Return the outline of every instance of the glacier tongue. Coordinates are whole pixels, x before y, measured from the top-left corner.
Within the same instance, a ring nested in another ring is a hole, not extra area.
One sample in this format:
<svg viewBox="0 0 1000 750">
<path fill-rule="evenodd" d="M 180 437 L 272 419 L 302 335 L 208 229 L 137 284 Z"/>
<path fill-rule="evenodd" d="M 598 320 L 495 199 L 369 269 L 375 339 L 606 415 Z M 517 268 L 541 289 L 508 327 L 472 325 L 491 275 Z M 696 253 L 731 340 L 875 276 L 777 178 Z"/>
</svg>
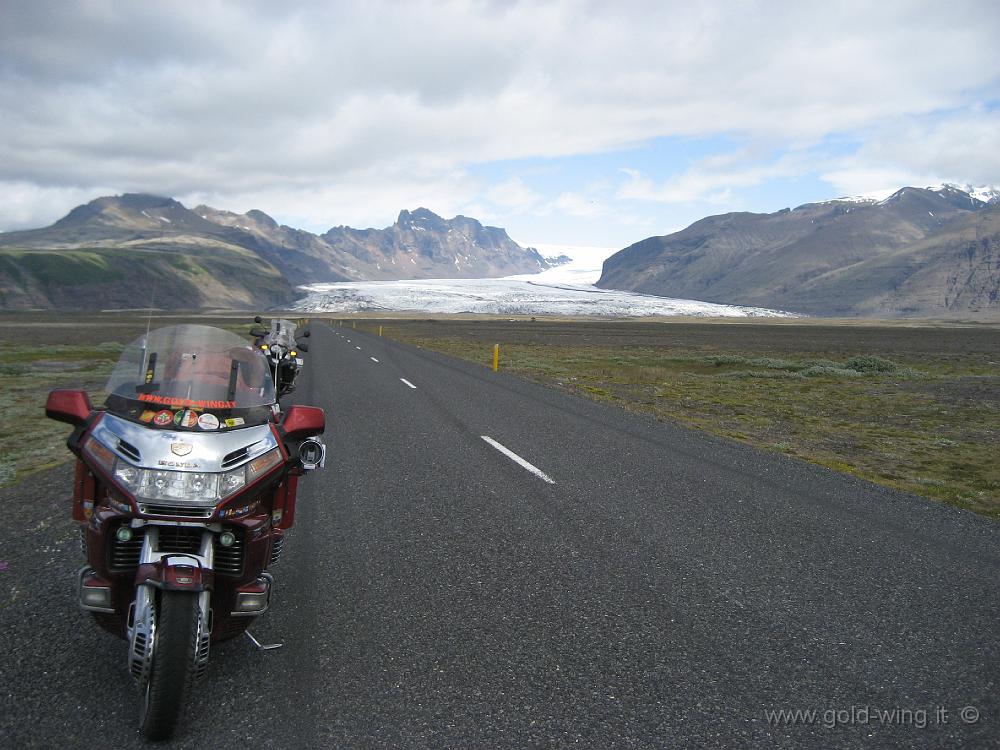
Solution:
<svg viewBox="0 0 1000 750">
<path fill-rule="evenodd" d="M 536 281 L 526 276 L 492 279 L 456 279 L 326 283 L 300 287 L 307 295 L 294 305 L 294 309 L 309 312 L 416 312 L 446 314 L 469 313 L 505 315 L 603 316 L 614 317 L 676 316 L 680 315 L 706 317 L 791 317 L 790 313 L 766 309 L 661 297 L 598 288 L 592 285 L 542 279 L 545 274 L 538 274 Z"/>
<path fill-rule="evenodd" d="M 444 314 L 473 313 L 498 315 L 639 317 L 654 316 L 745 317 L 793 317 L 788 313 L 765 309 L 668 298 L 598 288 L 593 284 L 600 278 L 602 262 L 615 250 L 608 248 L 572 248 L 568 246 L 549 246 L 571 256 L 573 261 L 538 273 L 486 279 L 446 279 L 327 283 L 300 287 L 307 295 L 296 303 L 295 309 L 310 312 L 415 312 Z"/>
</svg>

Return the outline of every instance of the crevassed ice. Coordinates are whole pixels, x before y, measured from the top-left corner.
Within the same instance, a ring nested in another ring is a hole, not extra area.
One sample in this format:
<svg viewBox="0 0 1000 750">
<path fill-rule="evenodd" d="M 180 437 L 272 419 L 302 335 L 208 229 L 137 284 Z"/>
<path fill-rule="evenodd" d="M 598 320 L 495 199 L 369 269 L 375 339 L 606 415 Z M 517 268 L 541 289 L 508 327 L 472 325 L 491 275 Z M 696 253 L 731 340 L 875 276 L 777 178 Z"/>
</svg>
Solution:
<svg viewBox="0 0 1000 750">
<path fill-rule="evenodd" d="M 791 313 L 745 306 L 727 305 L 601 289 L 589 284 L 543 280 L 540 273 L 536 281 L 523 276 L 497 279 L 443 279 L 330 283 L 300 287 L 306 295 L 293 306 L 296 310 L 316 312 L 351 312 L 374 311 L 382 312 L 475 313 L 502 315 L 550 315 L 573 316 L 579 315 L 619 317 L 688 315 L 712 317 L 791 317 Z"/>
<path fill-rule="evenodd" d="M 501 315 L 536 315 L 630 317 L 686 315 L 708 317 L 795 317 L 792 313 L 745 306 L 728 305 L 602 289 L 593 286 L 601 274 L 601 264 L 614 250 L 606 248 L 573 249 L 561 247 L 541 248 L 547 251 L 565 251 L 574 258 L 572 262 L 535 274 L 527 274 L 495 279 L 442 279 L 329 283 L 299 287 L 306 295 L 293 306 L 296 310 L 319 312 L 421 312 L 447 314 L 474 313 Z"/>
</svg>

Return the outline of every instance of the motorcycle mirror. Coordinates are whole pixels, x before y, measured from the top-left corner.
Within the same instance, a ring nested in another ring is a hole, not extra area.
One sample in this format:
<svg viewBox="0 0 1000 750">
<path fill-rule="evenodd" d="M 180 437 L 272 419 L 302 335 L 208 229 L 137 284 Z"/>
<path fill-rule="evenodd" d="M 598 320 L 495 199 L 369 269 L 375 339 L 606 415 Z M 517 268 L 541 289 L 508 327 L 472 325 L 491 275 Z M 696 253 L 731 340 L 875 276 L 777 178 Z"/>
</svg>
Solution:
<svg viewBox="0 0 1000 750">
<path fill-rule="evenodd" d="M 256 315 L 254 318 L 254 322 L 259 324 L 263 323 L 262 317 L 260 315 Z"/>
<path fill-rule="evenodd" d="M 306 330 L 300 335 L 303 337 L 310 337 L 311 333 L 311 331 L 310 330 Z"/>
<path fill-rule="evenodd" d="M 299 405 L 292 405 L 287 411 L 282 422 L 282 428 L 288 440 L 298 440 L 321 434 L 325 431 L 325 414 L 322 408 Z"/>
<path fill-rule="evenodd" d="M 270 332 L 264 329 L 255 328 L 250 329 L 250 335 L 256 337 L 263 337 L 268 335 Z"/>
<path fill-rule="evenodd" d="M 87 392 L 81 390 L 61 389 L 55 389 L 49 393 L 46 404 L 46 417 L 76 426 L 83 424 L 93 411 Z"/>
</svg>

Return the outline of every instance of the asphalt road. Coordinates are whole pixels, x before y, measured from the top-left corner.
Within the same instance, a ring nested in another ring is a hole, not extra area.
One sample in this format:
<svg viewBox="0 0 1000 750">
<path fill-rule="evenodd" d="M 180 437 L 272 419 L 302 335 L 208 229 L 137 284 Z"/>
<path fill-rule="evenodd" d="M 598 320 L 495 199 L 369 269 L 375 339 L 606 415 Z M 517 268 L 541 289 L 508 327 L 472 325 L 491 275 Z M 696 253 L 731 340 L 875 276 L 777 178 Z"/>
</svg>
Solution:
<svg viewBox="0 0 1000 750">
<path fill-rule="evenodd" d="M 214 648 L 207 679 L 197 686 L 175 747 L 363 748 L 376 747 L 1000 747 L 1000 524 L 778 456 L 575 398 L 479 367 L 353 331 L 314 324 L 307 367 L 294 400 L 327 409 L 329 464 L 301 482 L 297 521 L 278 567 L 274 606 L 253 629 L 260 641 L 284 641 L 281 651 L 259 652 L 243 639 Z M 76 533 L 68 518 L 69 466 L 0 492 L 7 519 L 0 534 L 0 700 L 0 747 L 137 747 L 138 696 L 125 667 L 124 644 L 99 630 L 73 603 L 73 575 L 80 563 Z M 814 711 L 788 726 L 768 712 Z"/>
</svg>

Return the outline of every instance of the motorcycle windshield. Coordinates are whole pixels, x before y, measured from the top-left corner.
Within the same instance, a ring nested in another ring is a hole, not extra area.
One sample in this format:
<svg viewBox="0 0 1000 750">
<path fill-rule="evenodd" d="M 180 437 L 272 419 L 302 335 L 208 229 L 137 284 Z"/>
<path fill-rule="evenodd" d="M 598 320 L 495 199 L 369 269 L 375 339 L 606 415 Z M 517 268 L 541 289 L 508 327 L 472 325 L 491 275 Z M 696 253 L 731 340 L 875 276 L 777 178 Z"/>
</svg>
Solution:
<svg viewBox="0 0 1000 750">
<path fill-rule="evenodd" d="M 281 347 L 286 351 L 290 350 L 294 348 L 294 336 L 297 326 L 292 322 L 285 319 L 272 319 L 269 337 L 269 342 L 272 347 L 277 346 Z"/>
<path fill-rule="evenodd" d="M 106 388 L 108 395 L 107 410 L 126 418 L 162 426 L 216 429 L 266 421 L 271 405 L 275 403 L 274 386 L 265 357 L 240 336 L 224 330 L 202 325 L 178 325 L 149 332 L 126 347 L 114 369 Z"/>
</svg>

